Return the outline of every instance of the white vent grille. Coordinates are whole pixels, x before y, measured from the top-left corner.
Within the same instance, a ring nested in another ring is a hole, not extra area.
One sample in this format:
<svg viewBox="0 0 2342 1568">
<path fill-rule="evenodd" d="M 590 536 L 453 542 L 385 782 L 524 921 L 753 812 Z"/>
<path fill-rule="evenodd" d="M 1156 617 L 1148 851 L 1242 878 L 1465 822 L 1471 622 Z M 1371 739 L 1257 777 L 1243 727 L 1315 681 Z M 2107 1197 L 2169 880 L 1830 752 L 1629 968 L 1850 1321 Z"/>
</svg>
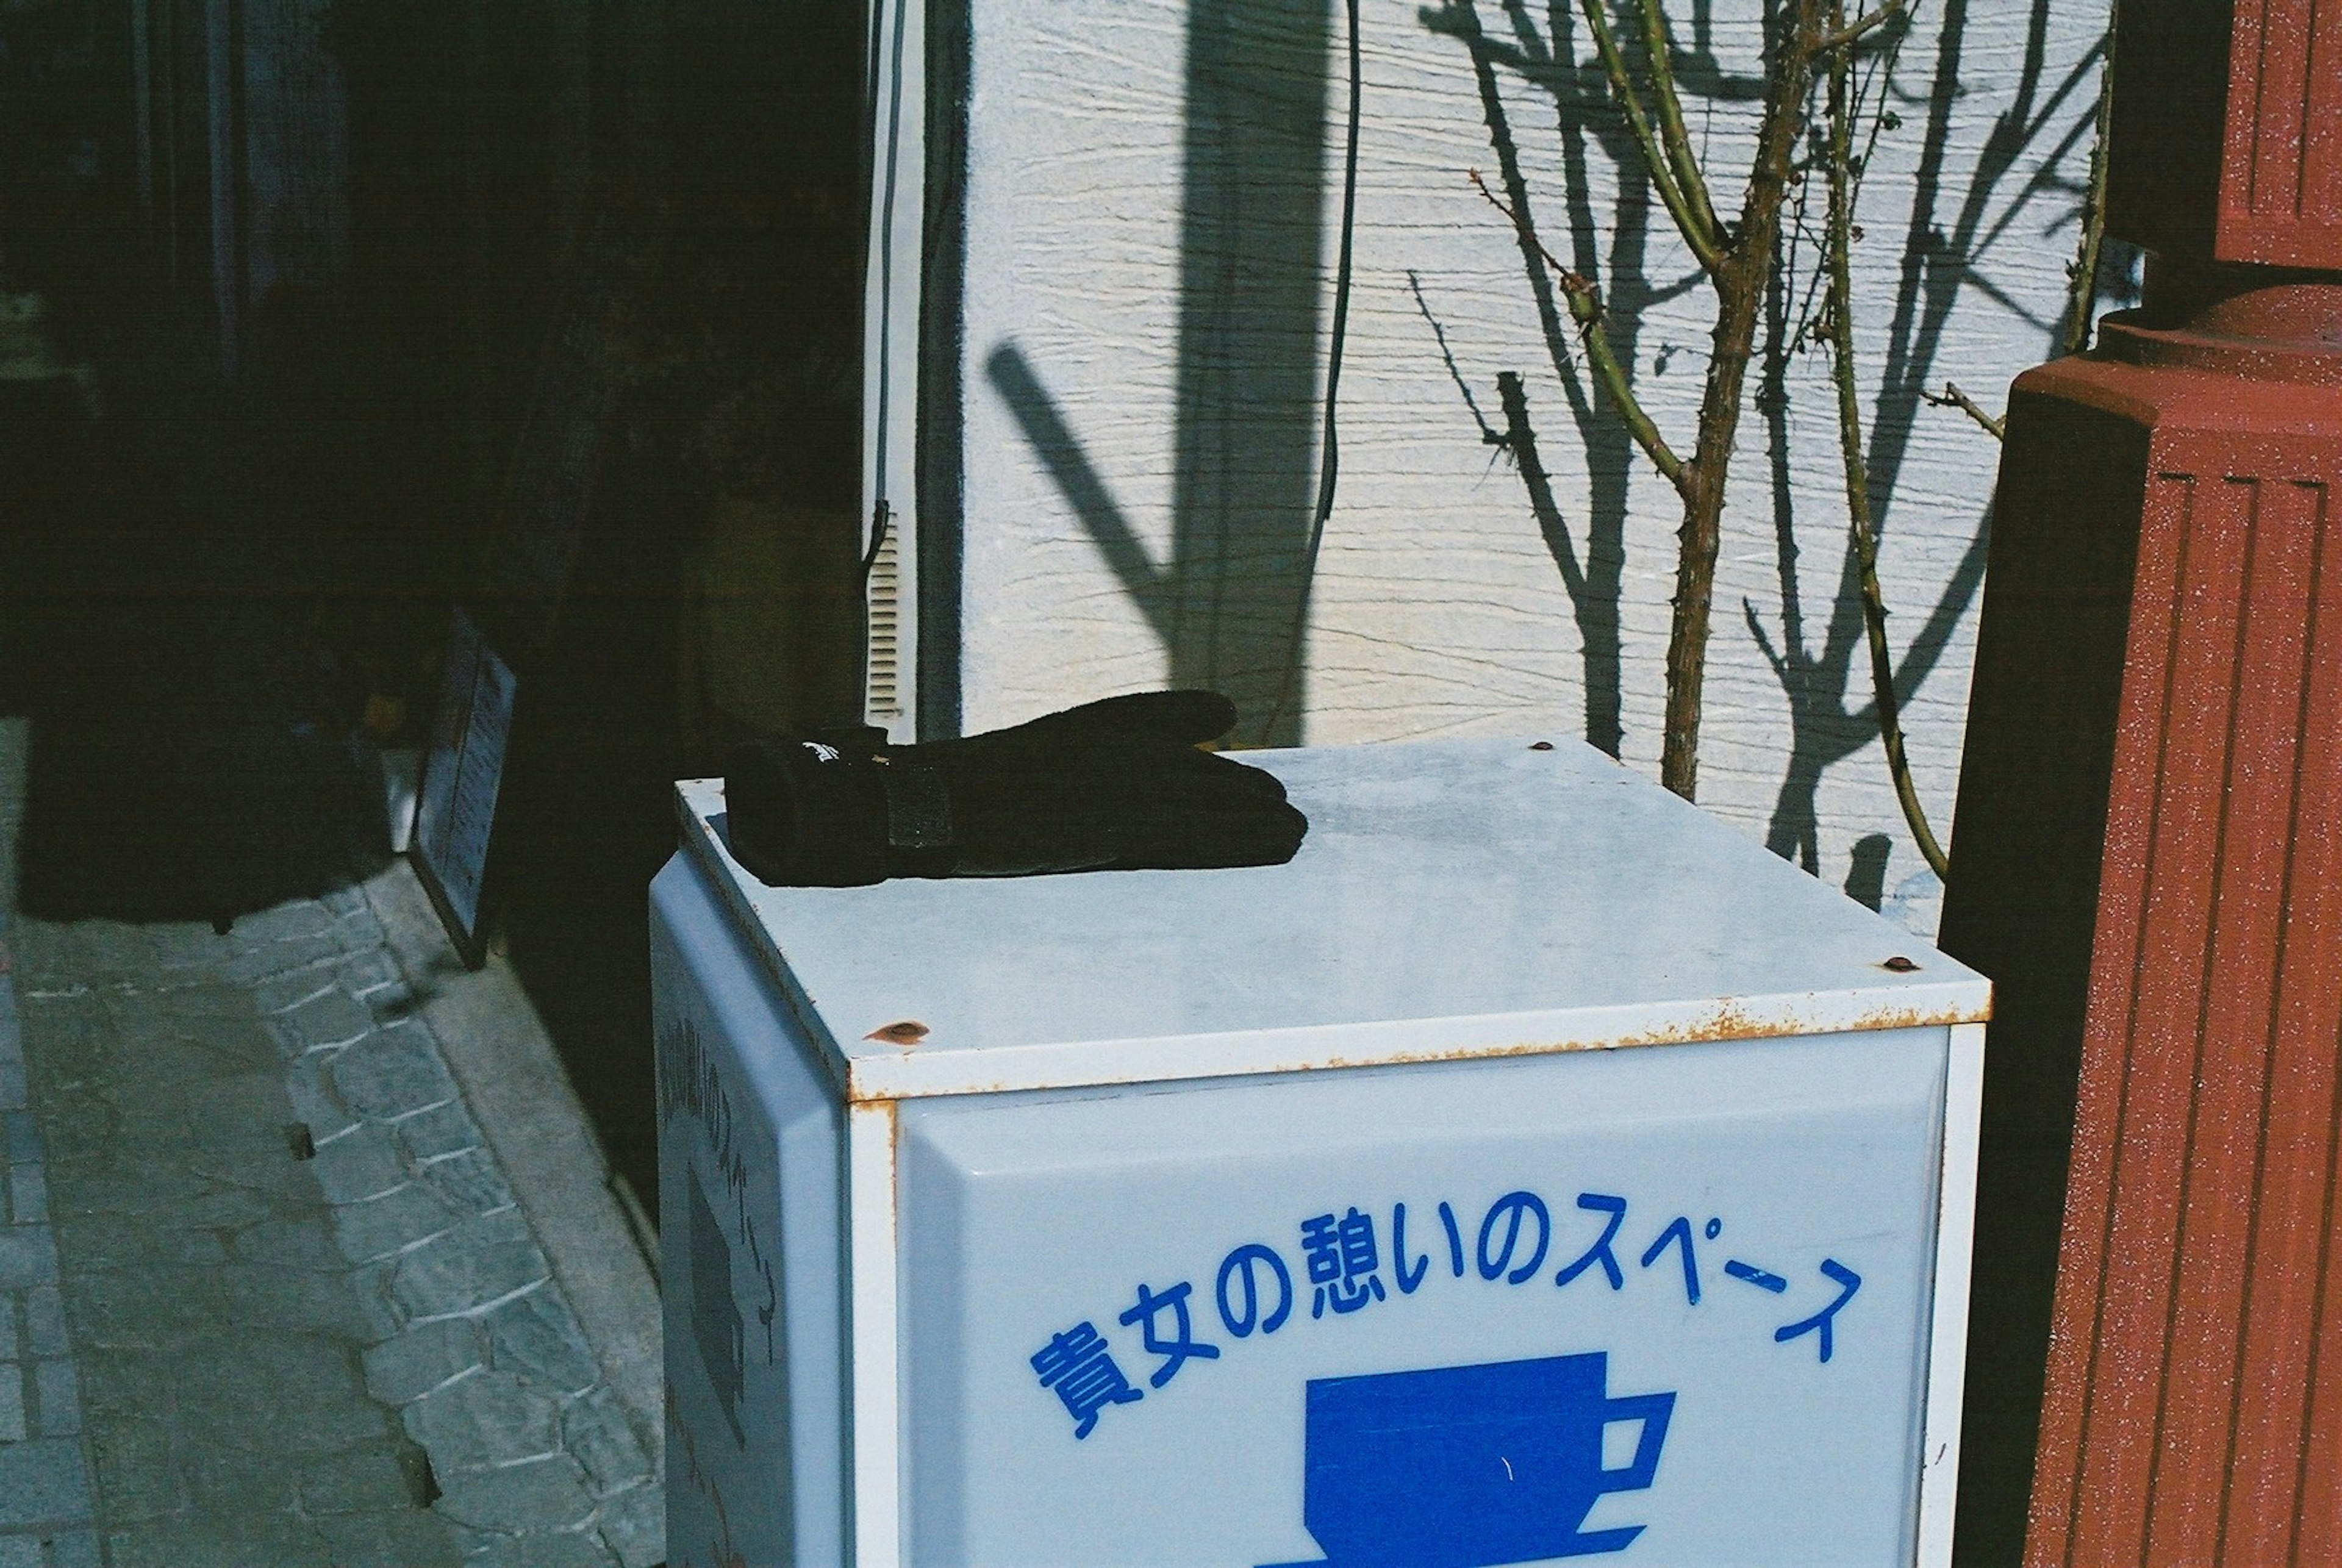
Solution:
<svg viewBox="0 0 2342 1568">
<path fill-rule="evenodd" d="M 902 692 L 901 579 L 899 548 L 901 529 L 889 526 L 871 565 L 867 585 L 865 722 L 882 725 L 903 716 Z"/>
</svg>

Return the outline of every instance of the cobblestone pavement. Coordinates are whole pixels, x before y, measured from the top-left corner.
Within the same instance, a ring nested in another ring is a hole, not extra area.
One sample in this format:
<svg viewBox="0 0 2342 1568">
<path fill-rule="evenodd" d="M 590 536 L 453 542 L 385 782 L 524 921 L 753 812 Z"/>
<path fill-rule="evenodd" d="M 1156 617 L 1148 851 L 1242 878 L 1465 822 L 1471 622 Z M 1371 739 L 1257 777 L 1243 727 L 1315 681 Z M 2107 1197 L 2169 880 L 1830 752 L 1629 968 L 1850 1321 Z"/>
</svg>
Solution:
<svg viewBox="0 0 2342 1568">
<path fill-rule="evenodd" d="M 618 1397 L 421 1011 L 366 890 L 353 888 L 242 918 L 224 935 L 205 925 L 19 922 L 14 944 L 32 1115 L 11 1112 L 10 1135 L 47 1139 L 47 1162 L 10 1164 L 15 1202 L 38 1203 L 44 1169 L 54 1253 L 34 1223 L 12 1227 L 0 1249 L 0 1291 L 27 1283 L 0 1349 L 22 1339 L 15 1399 L 0 1391 L 0 1438 L 25 1423 L 23 1441 L 0 1445 L 0 1530 L 37 1523 L 52 1533 L 45 1560 L 0 1537 L 0 1566 L 108 1563 L 115 1568 L 649 1568 L 663 1558 L 663 1489 L 656 1435 Z M 0 1051 L 0 1094 L 25 1087 Z M 48 1512 L 10 1525 L 15 1497 Z M 77 1363 L 85 1434 L 70 1409 Z"/>
<path fill-rule="evenodd" d="M 42 1138 L 30 1109 L 22 1021 L 13 971 L 14 844 L 23 805 L 21 770 L 8 768 L 6 739 L 21 737 L 21 721 L 9 736 L 0 736 L 0 1568 L 95 1568 L 101 1559 L 95 1533 L 88 1446 L 84 1432 L 78 1379 L 63 1305 Z"/>
</svg>

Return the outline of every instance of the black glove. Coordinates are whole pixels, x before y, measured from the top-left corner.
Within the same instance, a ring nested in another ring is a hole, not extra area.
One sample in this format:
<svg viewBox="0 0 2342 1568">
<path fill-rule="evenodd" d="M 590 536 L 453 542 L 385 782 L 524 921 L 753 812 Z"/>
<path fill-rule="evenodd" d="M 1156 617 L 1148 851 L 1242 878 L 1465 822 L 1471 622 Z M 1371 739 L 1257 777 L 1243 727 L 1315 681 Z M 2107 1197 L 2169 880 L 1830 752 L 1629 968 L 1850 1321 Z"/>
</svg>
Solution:
<svg viewBox="0 0 2342 1568">
<path fill-rule="evenodd" d="M 727 829 L 735 858 L 771 885 L 865 885 L 893 876 L 997 876 L 1102 869 L 1222 867 L 1283 864 L 1296 854 L 1308 824 L 1271 774 L 1196 748 L 1234 726 L 1235 704 L 1212 691 L 1167 691 L 1112 698 L 1066 710 L 1010 728 L 956 741 L 893 747 L 876 728 L 826 732 L 809 739 L 754 742 L 736 754 L 726 779 Z"/>
</svg>

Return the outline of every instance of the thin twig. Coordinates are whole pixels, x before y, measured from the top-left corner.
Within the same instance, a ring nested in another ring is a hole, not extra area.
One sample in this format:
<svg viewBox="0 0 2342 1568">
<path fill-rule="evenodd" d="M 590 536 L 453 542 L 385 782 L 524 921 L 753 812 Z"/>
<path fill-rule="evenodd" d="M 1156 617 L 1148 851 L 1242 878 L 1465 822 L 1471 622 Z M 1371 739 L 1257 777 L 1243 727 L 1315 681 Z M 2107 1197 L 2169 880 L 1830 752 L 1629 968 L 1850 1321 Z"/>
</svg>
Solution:
<svg viewBox="0 0 2342 1568">
<path fill-rule="evenodd" d="M 1921 392 L 1922 399 L 1934 406 L 1959 408 L 1996 440 L 2005 439 L 2005 419 L 1992 416 L 1953 382 L 1947 381 L 1943 394 Z"/>
<path fill-rule="evenodd" d="M 1673 161 L 1654 129 L 1604 14 L 1604 0 L 1580 0 L 1580 8 L 1586 17 L 1610 85 L 1653 185 L 1693 254 L 1708 272 L 1715 273 L 1723 261 L 1721 237 L 1703 222 L 1675 175 Z"/>
<path fill-rule="evenodd" d="M 1948 859 L 1927 823 L 1910 770 L 1887 634 L 1887 614 L 1877 569 L 1877 533 L 1869 500 L 1855 360 L 1850 266 L 1852 202 L 1849 187 L 1852 150 L 1849 55 L 1842 49 L 1831 57 L 1826 106 L 1827 130 L 1829 318 L 1850 531 L 1859 577 L 1877 717 L 1894 788 L 1907 825 L 1923 857 L 1939 877 L 1948 876 Z M 1843 0 L 1831 0 L 1834 24 L 1843 17 Z"/>
<path fill-rule="evenodd" d="M 1887 3 L 1858 17 L 1851 24 L 1844 25 L 1823 35 L 1817 43 L 1819 52 L 1843 51 L 1877 28 L 1902 15 L 1906 0 L 1887 0 Z"/>
<path fill-rule="evenodd" d="M 1709 236 L 1722 245 L 1723 226 L 1715 210 L 1683 116 L 1680 99 L 1672 73 L 1670 39 L 1661 0 L 1633 0 L 1641 16 L 1653 96 L 1657 108 L 1659 134 L 1672 171 L 1690 212 Z"/>
<path fill-rule="evenodd" d="M 1602 305 L 1598 289 L 1591 280 L 1563 264 L 1538 238 L 1512 207 L 1492 192 L 1478 170 L 1473 169 L 1468 176 L 1476 190 L 1511 223 L 1522 242 L 1533 247 L 1556 278 L 1574 322 L 1579 328 L 1589 367 L 1616 409 L 1632 437 L 1654 466 L 1681 494 L 1686 483 L 1684 464 L 1668 444 L 1635 394 L 1630 379 L 1617 360 L 1602 325 Z"/>
<path fill-rule="evenodd" d="M 2081 230 L 2077 258 L 2072 266 L 2065 349 L 2069 355 L 2082 352 L 2090 346 L 2097 290 L 2097 278 L 2104 235 L 2115 27 L 2119 0 L 2111 0 L 2087 186 L 2081 213 Z"/>
</svg>

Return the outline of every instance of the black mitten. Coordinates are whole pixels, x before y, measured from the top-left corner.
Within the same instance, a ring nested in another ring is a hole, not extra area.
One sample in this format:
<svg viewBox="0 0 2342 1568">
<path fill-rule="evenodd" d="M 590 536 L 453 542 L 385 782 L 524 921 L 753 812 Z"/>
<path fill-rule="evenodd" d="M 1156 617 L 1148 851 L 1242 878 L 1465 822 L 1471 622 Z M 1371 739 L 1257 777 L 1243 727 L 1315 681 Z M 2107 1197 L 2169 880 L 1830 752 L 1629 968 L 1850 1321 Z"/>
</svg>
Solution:
<svg viewBox="0 0 2342 1568">
<path fill-rule="evenodd" d="M 1308 824 L 1271 774 L 1196 748 L 1234 726 L 1235 705 L 1216 692 L 1168 691 L 1106 699 L 965 740 L 890 746 L 877 730 L 831 732 L 808 739 L 757 742 L 738 751 L 726 777 L 727 825 L 735 858 L 769 885 L 862 885 L 894 876 L 992 876 L 1101 869 L 1221 867 L 1283 864 L 1295 854 Z"/>
</svg>

